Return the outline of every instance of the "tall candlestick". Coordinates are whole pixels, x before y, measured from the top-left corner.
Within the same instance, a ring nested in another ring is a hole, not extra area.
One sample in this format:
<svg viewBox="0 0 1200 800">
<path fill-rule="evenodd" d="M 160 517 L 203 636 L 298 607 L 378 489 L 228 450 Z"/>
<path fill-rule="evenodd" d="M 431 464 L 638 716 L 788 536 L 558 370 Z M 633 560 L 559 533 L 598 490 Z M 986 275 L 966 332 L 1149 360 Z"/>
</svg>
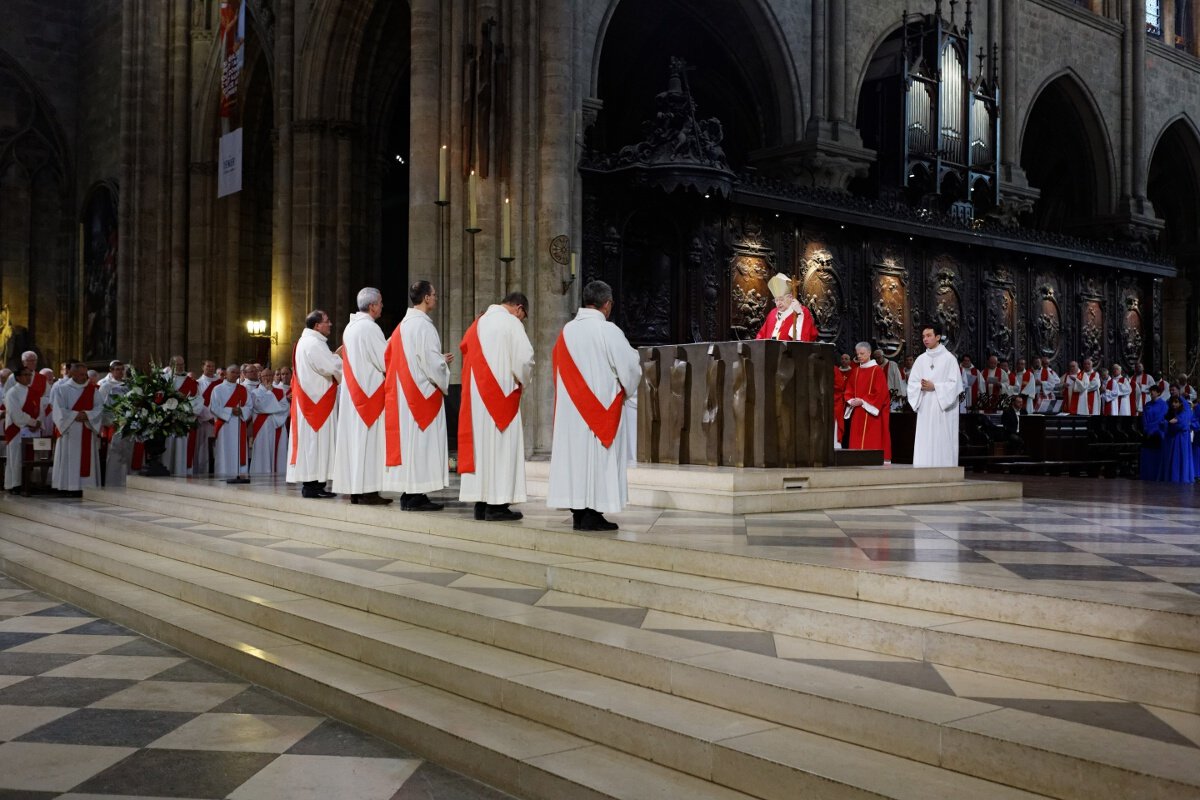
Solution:
<svg viewBox="0 0 1200 800">
<path fill-rule="evenodd" d="M 448 158 L 448 146 L 442 145 L 439 152 L 438 181 L 438 204 L 444 204 L 448 203 L 448 173 L 449 169 Z"/>
<path fill-rule="evenodd" d="M 468 183 L 468 219 L 467 230 L 470 232 L 478 232 L 480 229 L 478 223 L 477 192 L 477 178 L 476 173 L 473 169 L 470 173 Z"/>
<path fill-rule="evenodd" d="M 511 207 L 509 198 L 505 198 L 502 215 L 502 231 L 501 258 L 512 258 L 512 230 Z"/>
</svg>

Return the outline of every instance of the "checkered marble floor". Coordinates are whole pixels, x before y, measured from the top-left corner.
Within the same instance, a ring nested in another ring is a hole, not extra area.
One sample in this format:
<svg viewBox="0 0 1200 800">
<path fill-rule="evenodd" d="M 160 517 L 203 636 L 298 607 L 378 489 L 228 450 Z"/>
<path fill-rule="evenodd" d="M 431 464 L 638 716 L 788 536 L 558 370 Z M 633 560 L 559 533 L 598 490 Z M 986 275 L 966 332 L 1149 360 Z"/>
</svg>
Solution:
<svg viewBox="0 0 1200 800">
<path fill-rule="evenodd" d="M 0 800 L 21 800 L 141 797 L 250 800 L 328 800 L 332 798 L 360 798 L 364 800 L 500 800 L 508 796 L 436 765 L 172 649 L 0 576 Z"/>
<path fill-rule="evenodd" d="M 1034 503 L 1010 501 L 734 517 L 639 508 L 614 516 L 623 526 L 617 537 L 758 554 L 782 552 L 787 559 L 819 561 L 831 552 L 842 566 L 906 564 L 955 571 L 954 579 L 980 583 L 988 574 L 960 572 L 966 567 L 1011 572 L 1011 581 L 1048 587 L 1059 596 L 1079 582 L 1102 589 L 1126 585 L 1141 589 L 1140 602 L 1168 599 L 1174 609 L 1192 603 L 1200 614 L 1200 566 L 1165 566 L 1143 563 L 1134 554 L 1200 562 L 1195 523 L 1200 514 L 1172 509 L 1143 509 L 1136 513 L 1045 500 Z M 969 698 L 1149 739 L 1200 749 L 1200 716 L 885 654 L 554 591 L 477 575 L 335 549 L 219 524 L 84 501 L 81 506 L 113 515 L 401 577 L 711 644 L 814 665 L 844 673 L 848 679 L 866 677 L 945 695 Z M 525 503 L 526 523 L 544 527 L 569 527 L 570 517 Z M 469 513 L 459 503 L 444 510 L 447 515 Z M 1172 550 L 1171 540 L 1193 545 Z M 1132 565 L 1114 559 L 1124 554 Z"/>
</svg>

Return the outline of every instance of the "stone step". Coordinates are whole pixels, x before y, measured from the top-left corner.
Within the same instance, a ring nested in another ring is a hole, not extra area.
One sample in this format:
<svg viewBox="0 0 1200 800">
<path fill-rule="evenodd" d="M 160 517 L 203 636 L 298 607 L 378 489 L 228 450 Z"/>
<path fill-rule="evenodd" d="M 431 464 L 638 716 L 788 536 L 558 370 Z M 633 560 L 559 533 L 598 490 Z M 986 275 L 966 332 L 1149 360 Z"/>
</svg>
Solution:
<svg viewBox="0 0 1200 800">
<path fill-rule="evenodd" d="M 765 800 L 781 800 L 810 792 L 833 798 L 960 796 L 987 798 L 1032 798 L 1038 795 L 769 722 L 469 640 L 356 612 L 327 602 L 277 590 L 202 568 L 105 543 L 79 541 L 88 537 L 38 526 L 40 531 L 5 532 L 7 541 L 54 551 L 104 574 L 120 573 L 135 582 L 153 582 L 170 598 L 174 590 L 197 606 L 252 625 L 277 638 L 285 628 L 290 639 L 349 654 L 366 665 L 568 733 L 581 731 L 594 742 Z M 286 665 L 292 646 L 272 643 L 260 648 L 265 659 Z M 364 632 L 373 622 L 385 630 Z"/>
<path fill-rule="evenodd" d="M 528 800 L 560 800 L 567 797 L 591 800 L 694 797 L 709 800 L 746 800 L 753 797 L 593 742 L 497 708 L 417 682 L 393 673 L 79 566 L 0 539 L 0 568 L 19 580 L 283 694 L 434 761 Z M 870 798 L 902 796 L 855 790 L 825 792 L 837 784 L 814 775 L 823 797 Z M 737 770 L 743 766 L 735 763 L 722 768 Z"/>
<path fill-rule="evenodd" d="M 581 535 L 568 528 L 550 529 L 525 522 L 512 524 L 478 522 L 450 511 L 433 514 L 401 512 L 393 508 L 354 506 L 336 501 L 300 501 L 294 489 L 266 484 L 235 488 L 210 482 L 151 479 L 132 476 L 127 490 L 90 490 L 84 495 L 102 502 L 120 502 L 121 493 L 190 505 L 211 517 L 211 500 L 247 518 L 267 519 L 276 535 L 288 536 L 287 527 L 300 524 L 340 533 L 373 531 L 383 538 L 423 534 L 475 543 L 483 554 L 496 544 L 536 552 L 549 559 L 604 561 L 876 603 L 1155 646 L 1200 652 L 1200 615 L 1180 611 L 1170 602 L 1134 605 L 1125 594 L 1109 593 L 1098 599 L 1067 598 L 1038 593 L 1036 582 L 1013 580 L 1010 586 L 980 586 L 713 551 L 612 538 Z M 509 576 L 506 579 L 541 586 L 542 579 L 526 581 Z"/>
<path fill-rule="evenodd" d="M 1200 653 L 1046 630 L 1024 626 L 712 578 L 666 570 L 561 557 L 498 545 L 476 545 L 477 551 L 464 554 L 459 541 L 394 530 L 379 535 L 334 531 L 295 521 L 292 516 L 278 512 L 267 519 L 246 514 L 240 521 L 268 520 L 262 531 L 337 549 L 480 574 L 507 581 L 728 624 L 867 650 L 1189 712 L 1200 707 Z M 131 506 L 177 516 L 201 511 L 205 508 L 129 490 L 122 498 Z M 72 528 L 72 519 L 59 513 L 51 523 Z M 86 521 L 104 523 L 104 517 L 92 512 L 81 512 Z"/>
<path fill-rule="evenodd" d="M 244 601 L 257 597 L 264 606 L 301 606 L 295 591 L 280 588 L 288 571 L 296 573 L 291 588 L 343 602 L 399 620 L 437 629 L 617 680 L 665 691 L 707 704 L 973 774 L 1003 779 L 1012 763 L 1023 763 L 1030 789 L 1065 797 L 1083 796 L 1045 783 L 1047 775 L 1087 775 L 1098 791 L 1113 781 L 1122 786 L 1147 763 L 1166 766 L 1143 790 L 1165 779 L 1179 758 L 1192 759 L 1192 750 L 921 690 L 859 678 L 846 682 L 846 676 L 818 667 L 678 640 L 648 631 L 636 630 L 428 584 L 367 585 L 389 577 L 336 564 L 322 564 L 322 572 L 341 572 L 340 577 L 309 576 L 289 567 L 267 568 L 269 562 L 298 567 L 314 559 L 167 528 L 148 534 L 134 531 L 147 524 L 121 520 L 121 535 L 131 542 L 139 536 L 146 547 L 171 548 L 186 562 L 199 550 L 228 551 L 227 568 L 236 561 L 252 564 L 255 572 L 276 572 L 276 583 L 266 586 L 211 576 L 189 589 L 189 601 L 211 596 L 213 586 Z M 146 567 L 147 554 L 77 536 L 67 557 L 106 559 L 106 568 L 131 578 Z M 29 533 L 23 543 L 40 548 L 68 547 L 61 540 L 74 534 L 46 529 L 40 537 Z M 322 634 L 321 642 L 339 652 L 354 653 L 354 643 L 337 638 L 339 634 Z M 198 568 L 176 561 L 184 571 Z M 305 638 L 290 627 L 283 632 Z M 155 575 L 167 569 L 158 563 Z"/>
</svg>

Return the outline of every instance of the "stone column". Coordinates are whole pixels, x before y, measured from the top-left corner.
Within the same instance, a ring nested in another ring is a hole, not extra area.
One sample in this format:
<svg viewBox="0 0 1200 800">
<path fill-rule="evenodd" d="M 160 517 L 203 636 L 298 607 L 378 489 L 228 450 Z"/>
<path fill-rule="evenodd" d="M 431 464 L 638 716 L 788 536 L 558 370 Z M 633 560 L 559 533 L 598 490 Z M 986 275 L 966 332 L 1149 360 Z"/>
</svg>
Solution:
<svg viewBox="0 0 1200 800">
<path fill-rule="evenodd" d="M 1031 212 L 1041 190 L 1030 186 L 1020 163 L 1020 121 L 1018 113 L 1019 61 L 1019 10 L 1022 4 L 1017 0 L 1002 0 L 1000 48 L 1001 114 L 1000 218 L 1007 223 L 1016 226 L 1020 215 Z"/>
<path fill-rule="evenodd" d="M 11 325 L 31 328 L 31 309 L 30 242 L 32 231 L 32 195 L 29 177 L 19 164 L 10 162 L 9 170 L 0 176 L 0 299 L 9 306 Z"/>
<path fill-rule="evenodd" d="M 295 0 L 277 0 L 275 48 L 275 102 L 274 116 L 276 127 L 271 281 L 271 309 L 270 330 L 277 335 L 277 343 L 271 348 L 271 363 L 277 366 L 290 361 L 292 344 L 303 326 L 303 319 L 309 310 L 293 292 L 293 141 L 292 128 L 293 110 Z"/>
<path fill-rule="evenodd" d="M 189 218 L 188 214 L 190 145 L 190 78 L 189 26 L 191 18 L 191 0 L 181 0 L 170 5 L 171 45 L 170 63 L 171 75 L 171 114 L 170 185 L 168 190 L 170 201 L 170 244 L 169 313 L 172 349 L 181 349 L 190 364 L 201 354 L 187 351 L 189 329 L 193 323 L 190 316 L 187 289 Z"/>
<path fill-rule="evenodd" d="M 451 137 L 446 133 L 446 99 L 441 90 L 443 58 L 441 4 L 436 0 L 411 0 L 410 91 L 410 112 L 409 249 L 408 254 L 410 281 L 423 278 L 432 280 L 440 294 L 445 292 L 445 275 L 439 272 L 439 257 L 442 245 L 442 231 L 438 224 L 445 212 L 437 205 L 439 153 L 441 145 L 449 145 Z M 447 313 L 435 313 L 442 342 L 448 341 Z M 407 297 L 386 300 L 394 309 L 407 306 Z M 451 158 L 448 188 L 457 173 Z"/>
<path fill-rule="evenodd" d="M 827 37 L 826 20 L 826 10 L 827 0 L 812 0 L 810 43 L 811 58 L 810 112 L 807 125 L 809 139 L 817 136 L 819 126 L 826 118 L 826 41 Z"/>
<path fill-rule="evenodd" d="M 117 261 L 117 350 L 119 357 L 129 360 L 133 359 L 133 332 L 136 328 L 135 312 L 133 302 L 134 227 L 137 216 L 133 211 L 137 194 L 135 180 L 135 166 L 137 139 L 135 127 L 136 91 L 135 29 L 140 19 L 137 0 L 123 0 L 121 12 L 121 76 L 118 95 L 120 156 L 119 165 L 118 229 L 120 240 Z"/>
<path fill-rule="evenodd" d="M 846 0 L 828 0 L 828 63 L 829 79 L 828 102 L 828 118 L 837 127 L 847 119 L 846 106 L 847 89 L 846 84 Z"/>
<path fill-rule="evenodd" d="M 1098 224 L 1115 229 L 1119 237 L 1131 245 L 1149 247 L 1162 230 L 1163 222 L 1156 217 L 1146 194 L 1145 112 L 1146 8 L 1145 0 L 1123 0 L 1122 11 L 1125 26 L 1122 41 L 1121 149 L 1120 168 L 1120 181 L 1117 204 L 1113 215 L 1098 220 Z"/>
</svg>

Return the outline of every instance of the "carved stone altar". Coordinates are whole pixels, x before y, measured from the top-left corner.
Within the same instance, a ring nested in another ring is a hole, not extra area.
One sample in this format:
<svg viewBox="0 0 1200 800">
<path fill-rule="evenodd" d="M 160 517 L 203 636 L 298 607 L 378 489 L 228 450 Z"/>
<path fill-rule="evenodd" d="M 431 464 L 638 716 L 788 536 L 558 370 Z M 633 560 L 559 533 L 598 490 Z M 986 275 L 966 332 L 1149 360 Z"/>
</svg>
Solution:
<svg viewBox="0 0 1200 800">
<path fill-rule="evenodd" d="M 652 463 L 744 467 L 822 467 L 833 465 L 832 382 L 836 348 L 828 344 L 757 340 L 642 347 L 643 378 L 639 388 L 638 461 Z"/>
</svg>

